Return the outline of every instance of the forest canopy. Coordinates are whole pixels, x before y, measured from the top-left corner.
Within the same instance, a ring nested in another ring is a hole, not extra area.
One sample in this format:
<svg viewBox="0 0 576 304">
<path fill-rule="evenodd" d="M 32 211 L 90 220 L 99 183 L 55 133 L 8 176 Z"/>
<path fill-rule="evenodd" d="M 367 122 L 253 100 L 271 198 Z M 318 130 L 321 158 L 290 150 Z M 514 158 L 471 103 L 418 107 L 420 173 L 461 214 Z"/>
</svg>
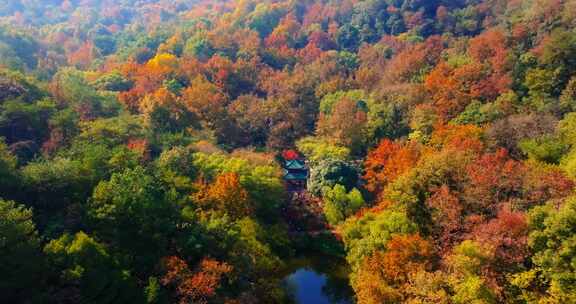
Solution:
<svg viewBox="0 0 576 304">
<path fill-rule="evenodd" d="M 576 303 L 576 0 L 193 0 L 41 0 L 0 0 L 0 274 L 0 303 L 291 303 L 291 295 L 282 284 L 290 259 L 310 252 L 339 258 L 348 265 L 354 303 Z M 290 161 L 299 161 L 306 180 L 293 188 L 287 178 Z"/>
</svg>

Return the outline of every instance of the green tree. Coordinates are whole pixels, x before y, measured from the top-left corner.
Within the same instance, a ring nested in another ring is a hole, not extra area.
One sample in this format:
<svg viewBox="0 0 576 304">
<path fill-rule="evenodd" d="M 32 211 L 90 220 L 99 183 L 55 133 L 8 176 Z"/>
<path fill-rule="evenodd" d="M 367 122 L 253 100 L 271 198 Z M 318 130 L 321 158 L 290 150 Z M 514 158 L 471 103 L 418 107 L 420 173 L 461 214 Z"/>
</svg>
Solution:
<svg viewBox="0 0 576 304">
<path fill-rule="evenodd" d="M 187 40 L 183 51 L 183 55 L 189 56 L 199 59 L 197 60 L 205 61 L 211 58 L 214 53 L 215 53 L 214 49 L 207 38 L 205 34 L 198 33 L 192 37 Z"/>
<path fill-rule="evenodd" d="M 2 280 L 0 280 L 0 292 L 2 295 L 2 299 L 8 303 L 25 303 L 34 300 L 38 300 L 39 292 L 42 291 L 43 282 L 42 277 L 44 271 L 43 266 L 43 259 L 40 244 L 40 238 L 38 234 L 34 223 L 32 219 L 33 215 L 32 210 L 19 205 L 12 201 L 6 201 L 0 198 L 0 273 L 2 273 Z"/>
<path fill-rule="evenodd" d="M 329 94 L 325 95 L 320 102 L 319 108 L 320 112 L 326 114 L 330 114 L 337 103 L 342 99 L 347 98 L 359 103 L 364 101 L 368 99 L 367 93 L 362 90 L 351 90 L 349 91 L 339 91 Z"/>
<path fill-rule="evenodd" d="M 556 28 L 551 34 L 548 41 L 543 48 L 541 57 L 539 58 L 541 63 L 545 65 L 548 69 L 554 70 L 557 75 L 558 82 L 558 86 L 554 88 L 557 94 L 568 81 L 571 75 L 576 68 L 576 38 L 573 32 L 560 28 Z"/>
<path fill-rule="evenodd" d="M 44 230 L 44 234 L 48 236 L 56 236 L 61 234 L 63 230 L 72 229 L 77 229 L 82 219 L 81 218 L 82 213 L 73 210 L 79 210 L 79 203 L 84 201 L 89 197 L 91 189 L 93 186 L 86 177 L 86 173 L 82 169 L 82 164 L 78 161 L 67 158 L 58 157 L 51 160 L 38 160 L 30 163 L 22 168 L 22 191 L 25 195 L 26 201 L 35 208 L 37 223 Z"/>
<path fill-rule="evenodd" d="M 19 178 L 16 167 L 17 165 L 17 158 L 13 155 L 9 151 L 7 146 L 0 137 L 0 195 L 5 197 L 11 193 L 13 194 L 14 188 L 19 184 Z"/>
<path fill-rule="evenodd" d="M 193 165 L 193 154 L 191 150 L 187 148 L 179 146 L 177 146 L 162 152 L 156 162 L 157 171 L 163 180 L 177 189 L 189 190 L 190 185 L 192 184 L 192 180 L 196 175 L 196 169 Z"/>
<path fill-rule="evenodd" d="M 573 76 L 568 83 L 562 92 L 559 101 L 559 111 L 564 114 L 567 113 L 576 111 L 576 76 Z"/>
<path fill-rule="evenodd" d="M 22 168 L 22 173 L 23 183 L 27 190 L 31 195 L 30 199 L 38 204 L 38 207 L 50 203 L 52 208 L 66 202 L 70 203 L 76 200 L 82 200 L 85 194 L 90 189 L 84 189 L 85 183 L 85 175 L 82 171 L 80 162 L 66 158 L 62 158 L 58 157 L 51 160 L 40 160 L 32 162 Z"/>
<path fill-rule="evenodd" d="M 549 135 L 536 138 L 522 140 L 518 145 L 521 151 L 527 155 L 531 159 L 557 164 L 563 156 L 568 150 L 568 146 L 561 141 L 558 137 Z"/>
<path fill-rule="evenodd" d="M 240 178 L 240 183 L 242 187 L 248 191 L 250 199 L 254 202 L 255 210 L 257 217 L 264 221 L 273 221 L 277 219 L 280 202 L 284 199 L 285 191 L 282 181 L 280 177 L 281 171 L 277 164 L 271 161 L 265 163 L 251 162 L 247 159 L 232 157 L 219 153 L 206 154 L 204 153 L 194 153 L 194 167 L 196 167 L 199 173 L 212 180 L 222 173 L 237 173 Z"/>
<path fill-rule="evenodd" d="M 25 143 L 29 145 L 28 153 L 22 150 L 19 156 L 25 161 L 32 159 L 38 151 L 42 143 L 46 138 L 48 134 L 48 122 L 50 117 L 54 112 L 56 106 L 52 100 L 48 99 L 43 99 L 32 102 L 25 102 L 22 97 L 17 99 L 11 99 L 0 103 L 0 136 L 5 137 L 7 144 L 21 143 Z"/>
<path fill-rule="evenodd" d="M 353 268 L 359 266 L 363 259 L 378 250 L 385 250 L 387 244 L 394 234 L 409 234 L 417 232 L 417 226 L 411 221 L 407 217 L 403 212 L 392 210 L 385 210 L 380 212 L 369 212 L 360 218 L 351 218 L 345 222 L 342 228 L 342 235 L 347 253 L 347 260 Z"/>
<path fill-rule="evenodd" d="M 2 26 L 0 29 L 0 64 L 14 69 L 23 70 L 26 68 L 33 69 L 37 66 L 38 60 L 39 43 L 30 35 L 24 34 L 24 31 L 17 30 L 13 27 L 8 27 Z"/>
<path fill-rule="evenodd" d="M 352 163 L 340 160 L 325 160 L 316 164 L 311 167 L 307 186 L 309 191 L 316 195 L 320 195 L 323 188 L 327 186 L 332 187 L 337 184 L 344 186 L 348 190 L 350 190 L 357 185 L 359 177 L 358 174 L 358 169 Z"/>
<path fill-rule="evenodd" d="M 82 119 L 93 119 L 102 116 L 110 116 L 116 114 L 120 108 L 120 104 L 115 99 L 102 95 L 86 81 L 83 73 L 73 68 L 66 68 L 60 70 L 53 78 L 51 85 L 51 91 L 58 100 L 65 103 L 76 110 Z"/>
<path fill-rule="evenodd" d="M 501 117 L 502 115 L 497 107 L 496 103 L 489 103 L 483 104 L 478 101 L 472 101 L 466 108 L 466 109 L 455 118 L 451 122 L 459 124 L 470 124 L 483 125 L 487 123 L 492 122 Z"/>
<path fill-rule="evenodd" d="M 266 3 L 258 3 L 252 12 L 249 16 L 248 27 L 258 32 L 261 38 L 268 36 L 274 29 L 280 21 L 281 17 L 285 12 L 283 8 L 278 6 L 272 6 Z"/>
<path fill-rule="evenodd" d="M 53 302 L 66 302 L 72 299 L 80 303 L 143 303 L 144 300 L 140 290 L 136 287 L 136 282 L 128 270 L 122 268 L 117 261 L 107 250 L 105 246 L 83 232 L 79 232 L 74 235 L 65 234 L 58 239 L 52 241 L 46 245 L 44 249 L 53 275 L 53 282 L 55 282 L 54 291 L 51 295 Z"/>
<path fill-rule="evenodd" d="M 576 197 L 570 197 L 560 203 L 552 201 L 543 206 L 535 207 L 529 214 L 530 226 L 532 231 L 529 236 L 529 245 L 533 253 L 532 260 L 534 272 L 529 271 L 516 276 L 515 284 L 525 288 L 525 295 L 540 298 L 542 302 L 567 303 L 576 302 L 576 267 L 574 262 L 576 258 Z M 533 288 L 535 286 L 543 286 L 545 293 Z"/>
<path fill-rule="evenodd" d="M 21 73 L 5 69 L 0 69 L 0 101 L 11 99 L 20 98 L 23 102 L 29 103 L 41 99 L 47 95 L 39 86 L 37 82 L 30 77 L 26 77 Z"/>
<path fill-rule="evenodd" d="M 312 162 L 319 162 L 329 160 L 341 160 L 343 161 L 348 159 L 350 154 L 350 149 L 332 144 L 323 139 L 316 137 L 306 137 L 297 141 L 296 145 L 299 151 L 306 156 L 307 159 Z"/>
<path fill-rule="evenodd" d="M 448 281 L 454 291 L 452 298 L 452 302 L 460 304 L 471 303 L 496 303 L 496 299 L 493 292 L 488 286 L 486 282 L 481 276 L 482 267 L 486 265 L 491 260 L 490 251 L 483 247 L 478 242 L 467 240 L 453 248 L 453 252 L 448 258 L 448 263 L 450 268 Z"/>
<path fill-rule="evenodd" d="M 95 47 L 100 51 L 101 55 L 106 56 L 107 56 L 115 52 L 116 48 L 116 41 L 112 36 L 108 35 L 99 35 L 95 37 L 94 36 L 93 40 Z"/>
<path fill-rule="evenodd" d="M 338 29 L 337 38 L 337 42 L 340 47 L 345 50 L 352 51 L 356 51 L 360 43 L 360 33 L 358 29 L 348 23 L 346 23 Z"/>
<path fill-rule="evenodd" d="M 159 183 L 140 166 L 133 169 L 128 169 L 121 173 L 114 173 L 109 181 L 102 181 L 96 186 L 88 207 L 88 214 L 94 225 L 96 234 L 104 240 L 121 249 L 122 251 L 138 270 L 150 269 L 157 261 L 159 257 L 165 255 L 168 248 L 169 238 L 176 230 L 177 209 L 172 198 L 168 196 L 158 184 Z"/>
<path fill-rule="evenodd" d="M 126 144 L 130 139 L 141 138 L 145 137 L 146 134 L 143 126 L 141 117 L 130 115 L 121 115 L 116 117 L 99 119 L 81 124 L 81 133 L 76 137 L 76 141 L 82 141 L 82 144 L 103 144 L 110 148 L 122 144 Z"/>
<path fill-rule="evenodd" d="M 348 217 L 352 215 L 362 207 L 363 207 L 365 203 L 361 193 L 358 189 L 354 188 L 351 191 L 347 192 L 344 186 L 337 184 L 332 187 L 323 187 L 322 193 L 324 204 L 324 213 L 328 221 L 332 225 L 336 225 L 343 221 Z"/>
<path fill-rule="evenodd" d="M 556 100 L 552 97 L 556 94 L 555 92 L 558 88 L 558 76 L 555 71 L 541 68 L 531 68 L 526 73 L 524 84 L 527 89 L 528 87 L 528 95 L 525 99 L 526 103 L 533 108 L 540 111 L 544 111 L 548 110 L 553 106 L 555 106 Z"/>
<path fill-rule="evenodd" d="M 132 88 L 133 84 L 129 79 L 127 79 L 117 71 L 113 71 L 115 72 L 108 73 L 101 76 L 98 79 L 92 83 L 94 87 L 100 90 L 117 91 L 126 91 Z"/>
</svg>

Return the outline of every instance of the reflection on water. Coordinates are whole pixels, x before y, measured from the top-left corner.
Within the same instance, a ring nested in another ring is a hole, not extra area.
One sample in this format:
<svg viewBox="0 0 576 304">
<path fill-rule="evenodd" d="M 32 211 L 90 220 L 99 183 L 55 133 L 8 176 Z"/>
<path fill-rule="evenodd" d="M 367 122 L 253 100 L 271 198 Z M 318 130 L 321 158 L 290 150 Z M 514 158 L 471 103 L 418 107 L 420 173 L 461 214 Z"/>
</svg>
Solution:
<svg viewBox="0 0 576 304">
<path fill-rule="evenodd" d="M 292 272 L 285 277 L 285 285 L 289 294 L 295 303 L 300 304 L 348 304 L 353 303 L 352 298 L 352 291 L 349 285 L 348 278 L 348 270 L 344 261 L 323 257 L 307 257 L 292 260 L 289 264 Z"/>
</svg>

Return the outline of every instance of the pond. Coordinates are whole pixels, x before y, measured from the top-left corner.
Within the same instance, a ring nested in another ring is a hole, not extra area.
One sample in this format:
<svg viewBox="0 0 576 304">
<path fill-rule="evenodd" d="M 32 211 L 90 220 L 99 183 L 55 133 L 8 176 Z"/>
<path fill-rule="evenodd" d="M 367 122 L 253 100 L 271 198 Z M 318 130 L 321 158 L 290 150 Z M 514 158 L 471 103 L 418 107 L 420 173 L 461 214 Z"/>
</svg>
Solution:
<svg viewBox="0 0 576 304">
<path fill-rule="evenodd" d="M 289 261 L 289 269 L 292 271 L 285 277 L 284 281 L 285 287 L 293 302 L 297 304 L 353 304 L 353 292 L 349 284 L 348 276 L 349 272 L 347 264 L 343 261 L 332 257 L 314 256 L 307 256 Z"/>
</svg>

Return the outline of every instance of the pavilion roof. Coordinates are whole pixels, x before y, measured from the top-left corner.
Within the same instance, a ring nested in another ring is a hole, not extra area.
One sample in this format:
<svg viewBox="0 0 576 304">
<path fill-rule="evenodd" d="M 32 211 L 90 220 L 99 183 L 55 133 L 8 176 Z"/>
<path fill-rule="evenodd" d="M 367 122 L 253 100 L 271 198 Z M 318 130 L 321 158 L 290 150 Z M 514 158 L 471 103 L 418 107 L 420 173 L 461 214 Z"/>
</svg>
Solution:
<svg viewBox="0 0 576 304">
<path fill-rule="evenodd" d="M 306 168 L 304 161 L 295 159 L 296 160 L 289 160 L 285 162 L 284 167 L 284 168 L 288 169 L 297 170 L 305 170 Z"/>
<path fill-rule="evenodd" d="M 284 170 L 284 179 L 287 180 L 306 180 L 307 178 L 307 173 L 305 172 L 289 172 L 288 170 Z"/>
</svg>

